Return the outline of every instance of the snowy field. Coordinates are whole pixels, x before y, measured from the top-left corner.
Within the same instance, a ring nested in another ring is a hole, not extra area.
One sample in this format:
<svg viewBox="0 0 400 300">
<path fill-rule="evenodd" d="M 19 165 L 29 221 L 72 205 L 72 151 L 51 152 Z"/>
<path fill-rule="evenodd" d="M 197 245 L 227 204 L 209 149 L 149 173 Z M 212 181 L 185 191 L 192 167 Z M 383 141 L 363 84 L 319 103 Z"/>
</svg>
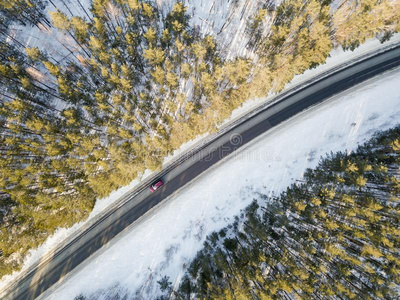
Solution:
<svg viewBox="0 0 400 300">
<path fill-rule="evenodd" d="M 239 153 L 213 168 L 180 192 L 172 196 L 153 212 L 126 230 L 109 245 L 98 252 L 89 262 L 85 263 L 67 279 L 57 289 L 46 295 L 47 299 L 70 299 L 81 293 L 93 299 L 113 299 L 117 295 L 137 299 L 154 299 L 157 292 L 157 281 L 164 275 L 170 276 L 172 282 L 177 283 L 183 274 L 183 269 L 201 248 L 206 236 L 232 222 L 234 217 L 253 200 L 255 191 L 270 194 L 278 194 L 297 179 L 301 179 L 305 169 L 315 167 L 320 157 L 331 151 L 351 151 L 368 139 L 377 131 L 387 129 L 400 124 L 400 68 L 347 91 L 299 115 L 265 134 Z"/>
</svg>

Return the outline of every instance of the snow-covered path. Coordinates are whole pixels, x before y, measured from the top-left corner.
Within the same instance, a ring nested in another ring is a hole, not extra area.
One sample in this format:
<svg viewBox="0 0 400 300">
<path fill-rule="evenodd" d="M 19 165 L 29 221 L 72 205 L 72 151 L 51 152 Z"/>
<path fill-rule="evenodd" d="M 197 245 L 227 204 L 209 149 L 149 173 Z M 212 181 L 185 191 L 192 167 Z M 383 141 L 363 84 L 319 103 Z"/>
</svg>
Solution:
<svg viewBox="0 0 400 300">
<path fill-rule="evenodd" d="M 206 235 L 227 225 L 246 206 L 254 199 L 253 190 L 269 194 L 278 194 L 296 180 L 301 178 L 305 169 L 316 166 L 320 157 L 331 151 L 346 150 L 350 151 L 371 137 L 376 131 L 390 128 L 400 123 L 400 69 L 384 74 L 375 80 L 371 80 L 301 114 L 270 131 L 234 156 L 207 172 L 188 187 L 171 197 L 152 213 L 145 216 L 141 222 L 129 228 L 107 247 L 98 252 L 92 260 L 83 266 L 51 294 L 47 293 L 48 299 L 70 299 L 79 294 L 92 295 L 93 299 L 105 299 L 118 292 L 120 296 L 126 294 L 136 299 L 153 299 L 157 290 L 157 281 L 164 275 L 170 276 L 172 282 L 177 282 L 183 273 L 183 269 L 201 248 Z"/>
</svg>

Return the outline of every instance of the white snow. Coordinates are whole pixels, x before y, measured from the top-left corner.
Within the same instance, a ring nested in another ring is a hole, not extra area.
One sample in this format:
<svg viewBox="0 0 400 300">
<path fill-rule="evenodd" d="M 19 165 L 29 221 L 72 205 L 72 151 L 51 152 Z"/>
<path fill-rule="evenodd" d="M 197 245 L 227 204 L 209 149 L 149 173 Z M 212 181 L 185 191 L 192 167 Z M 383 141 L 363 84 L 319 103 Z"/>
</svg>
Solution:
<svg viewBox="0 0 400 300">
<path fill-rule="evenodd" d="M 175 285 L 183 273 L 184 266 L 190 261 L 201 248 L 206 235 L 229 224 L 237 214 L 253 200 L 254 191 L 270 194 L 278 194 L 297 179 L 301 179 L 305 169 L 316 166 L 320 157 L 331 151 L 351 151 L 367 140 L 377 131 L 387 129 L 400 124 L 400 96 L 398 89 L 400 82 L 400 68 L 396 70 L 382 75 L 377 79 L 368 81 L 302 113 L 267 133 L 242 151 L 207 172 L 184 189 L 172 196 L 150 214 L 124 232 L 71 275 L 51 294 L 47 292 L 47 299 L 70 299 L 79 294 L 90 295 L 94 292 L 93 299 L 103 299 L 117 292 L 122 297 L 125 293 L 136 299 L 154 299 L 157 293 L 157 282 L 164 274 L 169 276 Z"/>
<path fill-rule="evenodd" d="M 248 21 L 253 17 L 257 10 L 264 2 L 259 0 L 237 0 L 233 1 L 219 0 L 184 0 L 183 2 L 188 8 L 187 12 L 191 17 L 191 25 L 199 29 L 202 34 L 209 34 L 214 36 L 218 40 L 221 50 L 225 58 L 232 59 L 238 56 L 245 56 L 252 57 L 254 54 L 250 50 L 246 48 L 248 41 L 248 37 L 246 33 L 246 26 Z M 166 7 L 171 8 L 175 0 L 155 0 L 159 7 Z M 275 4 L 278 6 L 281 0 L 275 0 Z"/>
</svg>

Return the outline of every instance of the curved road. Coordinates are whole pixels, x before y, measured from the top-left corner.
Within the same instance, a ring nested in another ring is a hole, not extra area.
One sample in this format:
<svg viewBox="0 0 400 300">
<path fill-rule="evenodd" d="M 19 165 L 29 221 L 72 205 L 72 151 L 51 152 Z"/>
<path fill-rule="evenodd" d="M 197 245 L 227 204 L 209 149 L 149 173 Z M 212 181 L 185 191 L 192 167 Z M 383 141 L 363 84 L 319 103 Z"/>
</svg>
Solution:
<svg viewBox="0 0 400 300">
<path fill-rule="evenodd" d="M 389 49 L 327 75 L 320 79 L 316 79 L 304 87 L 296 88 L 277 96 L 268 106 L 256 110 L 242 118 L 227 130 L 217 136 L 197 150 L 179 161 L 160 173 L 165 183 L 163 187 L 152 194 L 149 190 L 148 185 L 143 185 L 134 193 L 127 196 L 121 204 L 114 207 L 61 248 L 57 249 L 52 255 L 47 257 L 32 269 L 7 287 L 0 295 L 0 299 L 34 299 L 60 280 L 67 274 L 122 231 L 163 200 L 219 161 L 250 141 L 280 123 L 292 117 L 303 110 L 355 85 L 400 65 L 400 44 Z"/>
</svg>

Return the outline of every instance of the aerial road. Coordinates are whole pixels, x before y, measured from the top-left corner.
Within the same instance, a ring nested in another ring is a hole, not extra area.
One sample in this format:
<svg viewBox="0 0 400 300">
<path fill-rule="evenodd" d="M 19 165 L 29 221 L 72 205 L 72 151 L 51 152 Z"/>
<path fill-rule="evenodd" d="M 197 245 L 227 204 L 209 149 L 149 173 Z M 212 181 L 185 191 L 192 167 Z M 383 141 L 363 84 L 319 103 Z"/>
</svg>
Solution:
<svg viewBox="0 0 400 300">
<path fill-rule="evenodd" d="M 218 162 L 227 157 L 241 147 L 280 123 L 289 119 L 305 109 L 322 102 L 330 97 L 362 82 L 394 68 L 400 66 L 400 45 L 394 45 L 382 49 L 379 53 L 371 54 L 359 59 L 351 64 L 330 70 L 310 80 L 306 83 L 288 90 L 225 127 L 218 133 L 212 136 L 199 147 L 186 153 L 129 194 L 80 231 L 77 235 L 65 242 L 49 255 L 44 258 L 0 292 L 0 299 L 33 299 L 39 296 L 59 281 L 103 246 L 108 243 L 116 236 L 163 200 L 181 188 Z M 153 180 L 161 178 L 164 184 L 152 193 L 149 187 Z"/>
</svg>

